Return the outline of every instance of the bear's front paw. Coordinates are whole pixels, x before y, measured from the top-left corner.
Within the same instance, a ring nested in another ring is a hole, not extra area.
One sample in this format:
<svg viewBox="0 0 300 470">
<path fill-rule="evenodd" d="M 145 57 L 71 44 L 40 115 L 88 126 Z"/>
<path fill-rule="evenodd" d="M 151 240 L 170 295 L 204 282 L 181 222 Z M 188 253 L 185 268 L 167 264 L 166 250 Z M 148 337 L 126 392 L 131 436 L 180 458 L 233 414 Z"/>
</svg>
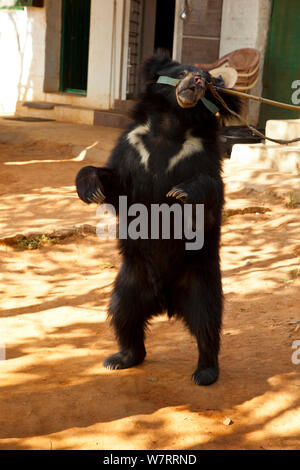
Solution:
<svg viewBox="0 0 300 470">
<path fill-rule="evenodd" d="M 105 201 L 105 196 L 103 193 L 103 187 L 98 175 L 98 171 L 96 167 L 88 166 L 81 169 L 78 174 L 76 178 L 76 187 L 78 195 L 82 201 L 88 204 L 93 203 L 101 204 Z"/>
<path fill-rule="evenodd" d="M 188 198 L 188 194 L 184 190 L 177 186 L 175 186 L 167 193 L 166 197 L 173 197 L 180 201 L 184 203 L 186 203 Z"/>
</svg>

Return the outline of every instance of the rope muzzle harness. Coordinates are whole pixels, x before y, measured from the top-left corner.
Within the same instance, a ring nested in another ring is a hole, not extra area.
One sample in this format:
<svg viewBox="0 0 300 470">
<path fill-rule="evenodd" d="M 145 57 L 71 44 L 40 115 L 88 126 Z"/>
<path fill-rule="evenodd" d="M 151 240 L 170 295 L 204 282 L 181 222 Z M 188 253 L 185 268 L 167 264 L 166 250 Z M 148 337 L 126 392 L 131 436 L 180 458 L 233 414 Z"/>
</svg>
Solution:
<svg viewBox="0 0 300 470">
<path fill-rule="evenodd" d="M 244 98 L 254 100 L 271 105 L 300 112 L 300 107 L 267 99 L 248 94 L 231 89 L 223 88 L 215 86 L 210 82 L 208 82 L 207 87 L 212 94 L 229 113 L 237 118 L 255 134 L 261 138 L 280 144 L 285 145 L 292 143 L 299 142 L 300 138 L 290 139 L 292 140 L 279 139 L 275 139 L 267 137 L 252 126 L 248 124 L 247 120 L 234 111 L 229 108 L 221 96 L 219 95 L 218 90 L 224 93 L 235 95 Z M 160 76 L 156 83 L 169 85 L 175 87 L 182 80 L 167 76 Z M 212 102 L 203 96 L 200 99 L 207 109 L 215 115 L 220 109 Z M 190 108 L 196 106 L 197 103 L 186 106 L 184 106 L 179 102 L 177 93 L 176 92 L 177 103 L 184 108 Z"/>
<path fill-rule="evenodd" d="M 177 85 L 181 80 L 182 79 L 178 79 L 166 76 L 160 76 L 157 81 L 157 83 L 164 84 L 176 87 Z M 213 103 L 209 100 L 203 96 L 200 99 L 207 109 L 215 115 L 218 111 L 219 113 L 219 108 Z M 193 104 L 189 106 L 182 106 L 182 104 L 178 103 L 181 107 L 189 108 L 192 107 L 196 106 L 197 103 Z M 177 100 L 178 102 L 178 97 L 176 93 Z"/>
</svg>

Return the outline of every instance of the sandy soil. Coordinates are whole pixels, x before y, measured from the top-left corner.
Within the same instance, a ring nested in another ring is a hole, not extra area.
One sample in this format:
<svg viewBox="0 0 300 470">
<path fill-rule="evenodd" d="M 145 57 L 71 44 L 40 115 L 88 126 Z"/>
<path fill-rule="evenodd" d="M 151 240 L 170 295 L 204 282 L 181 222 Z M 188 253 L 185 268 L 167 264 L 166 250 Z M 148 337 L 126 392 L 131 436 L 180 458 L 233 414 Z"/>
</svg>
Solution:
<svg viewBox="0 0 300 470">
<path fill-rule="evenodd" d="M 226 160 L 224 169 L 227 197 L 222 243 L 222 263 L 225 304 L 219 381 L 210 387 L 198 387 L 189 379 L 197 360 L 196 345 L 179 321 L 168 321 L 165 315 L 153 320 L 147 336 L 147 358 L 141 366 L 129 370 L 109 371 L 102 366 L 103 358 L 116 351 L 115 339 L 106 319 L 107 302 L 120 261 L 114 241 L 102 241 L 92 234 L 67 238 L 59 243 L 34 250 L 20 250 L 3 243 L 0 247 L 1 282 L 0 393 L 0 449 L 296 449 L 300 447 L 300 365 L 292 362 L 293 342 L 300 339 L 300 270 L 299 179 L 293 175 L 232 165 Z M 0 228 L 2 240 L 18 233 L 47 232 L 61 227 L 96 223 L 95 207 L 87 207 L 76 198 L 73 185 L 75 174 L 82 165 L 104 161 L 119 134 L 119 130 L 57 123 L 27 123 L 0 119 Z M 230 425 L 224 424 L 226 417 L 232 421 Z"/>
</svg>

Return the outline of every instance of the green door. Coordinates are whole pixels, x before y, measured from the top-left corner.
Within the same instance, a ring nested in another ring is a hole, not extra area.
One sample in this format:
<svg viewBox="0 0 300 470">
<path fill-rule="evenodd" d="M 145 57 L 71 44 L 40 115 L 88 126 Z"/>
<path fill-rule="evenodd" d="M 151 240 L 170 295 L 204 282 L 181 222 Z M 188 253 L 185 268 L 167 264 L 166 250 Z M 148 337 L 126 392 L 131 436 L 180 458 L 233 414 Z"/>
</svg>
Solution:
<svg viewBox="0 0 300 470">
<path fill-rule="evenodd" d="M 293 82 L 300 79 L 300 1 L 298 0 L 272 0 L 272 7 L 269 31 L 265 59 L 263 78 L 263 97 L 291 104 L 298 104 L 292 102 L 292 95 L 295 95 L 296 89 L 292 87 Z M 260 110 L 260 126 L 263 127 L 267 119 L 294 119 L 300 117 L 300 113 L 293 111 L 262 104 Z M 299 83 L 297 87 L 299 90 Z"/>
<path fill-rule="evenodd" d="M 88 59 L 89 43 L 90 17 L 90 0 L 62 0 L 62 39 L 61 62 L 61 71 L 60 90 L 66 92 L 70 92 L 82 94 L 86 94 L 87 88 Z"/>
</svg>

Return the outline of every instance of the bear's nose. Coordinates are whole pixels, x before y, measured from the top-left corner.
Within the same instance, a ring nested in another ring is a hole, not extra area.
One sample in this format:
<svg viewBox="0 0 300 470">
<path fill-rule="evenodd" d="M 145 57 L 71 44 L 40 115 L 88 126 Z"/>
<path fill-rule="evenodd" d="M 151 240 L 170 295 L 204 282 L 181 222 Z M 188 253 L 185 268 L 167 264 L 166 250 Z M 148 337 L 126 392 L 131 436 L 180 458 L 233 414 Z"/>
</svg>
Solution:
<svg viewBox="0 0 300 470">
<path fill-rule="evenodd" d="M 204 87 L 204 80 L 200 77 L 202 76 L 196 75 L 194 77 L 194 84 L 199 87 Z"/>
</svg>

